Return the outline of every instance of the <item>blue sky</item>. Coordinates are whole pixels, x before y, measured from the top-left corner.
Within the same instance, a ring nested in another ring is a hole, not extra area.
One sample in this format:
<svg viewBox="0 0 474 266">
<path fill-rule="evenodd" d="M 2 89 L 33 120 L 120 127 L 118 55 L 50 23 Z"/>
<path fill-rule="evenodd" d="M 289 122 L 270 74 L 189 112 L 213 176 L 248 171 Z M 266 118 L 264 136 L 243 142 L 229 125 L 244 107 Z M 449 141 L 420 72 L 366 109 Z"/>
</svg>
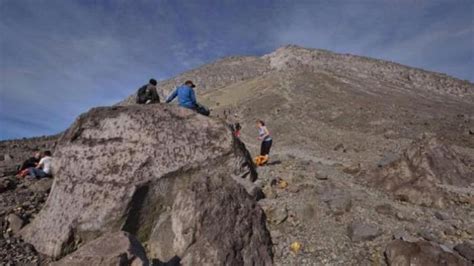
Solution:
<svg viewBox="0 0 474 266">
<path fill-rule="evenodd" d="M 229 0 L 201 1 L 171 0 L 167 1 L 123 0 L 98 1 L 78 0 L 0 0 L 0 139 L 16 138 L 57 133 L 68 127 L 79 114 L 95 106 L 113 104 L 131 94 L 151 77 L 165 79 L 221 57 L 233 55 L 261 55 L 283 45 L 292 44 L 384 59 L 448 74 L 463 79 L 474 81 L 474 0 L 324 0 L 305 1 Z"/>
</svg>

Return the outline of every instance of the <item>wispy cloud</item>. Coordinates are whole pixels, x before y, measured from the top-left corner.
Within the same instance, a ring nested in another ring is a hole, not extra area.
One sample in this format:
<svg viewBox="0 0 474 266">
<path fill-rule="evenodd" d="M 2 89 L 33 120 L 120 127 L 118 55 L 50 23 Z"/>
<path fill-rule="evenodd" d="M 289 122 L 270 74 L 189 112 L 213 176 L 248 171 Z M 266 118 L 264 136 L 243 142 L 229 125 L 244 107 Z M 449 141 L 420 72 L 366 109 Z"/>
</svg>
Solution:
<svg viewBox="0 0 474 266">
<path fill-rule="evenodd" d="M 449 74 L 474 81 L 474 56 L 473 52 L 474 42 L 473 2 L 468 0 L 406 1 L 371 0 L 363 1 L 271 1 L 267 0 L 257 1 L 183 1 L 148 0 L 124 1 L 0 0 L 0 139 L 56 133 L 66 128 L 78 114 L 94 106 L 112 104 L 124 98 L 151 77 L 163 79 L 224 56 L 267 53 L 279 46 L 290 43 L 306 46 L 382 58 Z"/>
</svg>

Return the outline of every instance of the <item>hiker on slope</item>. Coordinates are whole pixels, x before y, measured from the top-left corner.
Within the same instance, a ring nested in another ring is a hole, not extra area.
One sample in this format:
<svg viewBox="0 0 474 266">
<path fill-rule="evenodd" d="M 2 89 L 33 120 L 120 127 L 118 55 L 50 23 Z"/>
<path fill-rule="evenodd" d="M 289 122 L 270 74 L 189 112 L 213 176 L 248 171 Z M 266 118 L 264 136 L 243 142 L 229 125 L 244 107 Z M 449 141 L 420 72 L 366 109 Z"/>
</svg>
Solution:
<svg viewBox="0 0 474 266">
<path fill-rule="evenodd" d="M 203 106 L 197 103 L 195 93 L 193 88 L 195 87 L 194 83 L 190 80 L 188 80 L 182 85 L 176 88 L 167 98 L 166 103 L 168 103 L 174 100 L 174 98 L 178 97 L 179 106 L 191 109 L 205 116 L 209 116 L 209 110 Z"/>
<path fill-rule="evenodd" d="M 157 81 L 154 79 L 150 79 L 148 84 L 144 85 L 138 89 L 136 103 L 139 104 L 148 104 L 159 103 L 160 99 L 156 89 Z"/>
<path fill-rule="evenodd" d="M 260 157 L 264 157 L 262 159 L 262 164 L 266 163 L 268 161 L 269 157 L 270 150 L 272 145 L 272 138 L 270 135 L 270 133 L 265 125 L 264 121 L 260 120 L 257 120 L 257 125 L 259 137 L 257 138 L 263 142 L 261 144 Z"/>
</svg>

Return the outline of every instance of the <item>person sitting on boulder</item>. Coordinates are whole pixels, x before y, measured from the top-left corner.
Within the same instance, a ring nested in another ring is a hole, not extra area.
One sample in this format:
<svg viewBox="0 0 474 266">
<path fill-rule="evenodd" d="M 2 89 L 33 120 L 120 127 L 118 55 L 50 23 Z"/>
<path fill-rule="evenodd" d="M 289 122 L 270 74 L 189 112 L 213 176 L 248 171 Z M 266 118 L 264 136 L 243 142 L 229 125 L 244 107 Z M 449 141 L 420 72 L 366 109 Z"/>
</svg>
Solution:
<svg viewBox="0 0 474 266">
<path fill-rule="evenodd" d="M 188 80 L 182 85 L 176 88 L 167 98 L 166 103 L 170 103 L 172 101 L 177 97 L 178 97 L 179 106 L 191 109 L 205 116 L 209 116 L 209 110 L 204 106 L 197 103 L 195 94 L 194 90 L 195 86 L 191 80 Z"/>
<path fill-rule="evenodd" d="M 22 163 L 18 169 L 19 173 L 20 172 L 27 169 L 31 167 L 36 167 L 39 162 L 41 157 L 41 153 L 39 150 L 35 149 L 33 152 L 33 156 L 29 158 Z"/>
<path fill-rule="evenodd" d="M 136 104 L 149 104 L 158 103 L 160 102 L 160 98 L 157 92 L 156 86 L 158 82 L 154 79 L 150 79 L 148 84 L 144 85 L 140 88 L 138 89 L 136 102 L 138 103 Z"/>
<path fill-rule="evenodd" d="M 52 161 L 52 155 L 50 151 L 44 151 L 41 159 L 36 167 L 33 167 L 29 168 L 29 173 L 27 174 L 34 178 L 38 178 L 51 177 L 52 173 L 52 165 L 51 167 Z"/>
<path fill-rule="evenodd" d="M 262 141 L 261 145 L 260 154 L 255 160 L 257 165 L 262 165 L 268 162 L 270 150 L 272 145 L 272 138 L 266 126 L 265 125 L 264 121 L 260 120 L 257 120 L 257 126 L 259 135 L 258 139 Z"/>
</svg>

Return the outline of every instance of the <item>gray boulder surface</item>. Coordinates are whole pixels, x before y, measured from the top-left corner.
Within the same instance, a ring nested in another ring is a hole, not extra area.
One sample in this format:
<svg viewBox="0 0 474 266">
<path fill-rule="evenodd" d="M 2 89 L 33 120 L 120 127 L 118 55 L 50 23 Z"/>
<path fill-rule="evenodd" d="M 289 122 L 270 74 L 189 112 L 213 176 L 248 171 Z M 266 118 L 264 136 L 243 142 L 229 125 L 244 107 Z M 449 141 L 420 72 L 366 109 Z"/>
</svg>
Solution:
<svg viewBox="0 0 474 266">
<path fill-rule="evenodd" d="M 213 120 L 182 108 L 158 104 L 159 105 L 96 108 L 80 116 L 58 141 L 54 160 L 55 177 L 50 196 L 41 212 L 21 233 L 24 239 L 35 246 L 39 252 L 58 258 L 67 254 L 77 248 L 77 243 L 85 243 L 110 232 L 125 231 L 136 236 L 148 249 L 150 258 L 165 262 L 179 256 L 183 265 L 210 264 L 221 264 L 267 265 L 272 263 L 271 240 L 265 225 L 265 218 L 262 210 L 239 182 L 251 183 L 257 177 L 250 157 L 242 143 L 233 137 L 229 128 L 219 120 Z"/>
<path fill-rule="evenodd" d="M 149 265 L 149 262 L 143 247 L 135 237 L 126 232 L 116 232 L 114 233 L 106 234 L 90 242 L 71 254 L 52 264 L 53 266 L 72 265 L 81 266 L 98 265 L 123 265 L 142 266 Z"/>
</svg>

